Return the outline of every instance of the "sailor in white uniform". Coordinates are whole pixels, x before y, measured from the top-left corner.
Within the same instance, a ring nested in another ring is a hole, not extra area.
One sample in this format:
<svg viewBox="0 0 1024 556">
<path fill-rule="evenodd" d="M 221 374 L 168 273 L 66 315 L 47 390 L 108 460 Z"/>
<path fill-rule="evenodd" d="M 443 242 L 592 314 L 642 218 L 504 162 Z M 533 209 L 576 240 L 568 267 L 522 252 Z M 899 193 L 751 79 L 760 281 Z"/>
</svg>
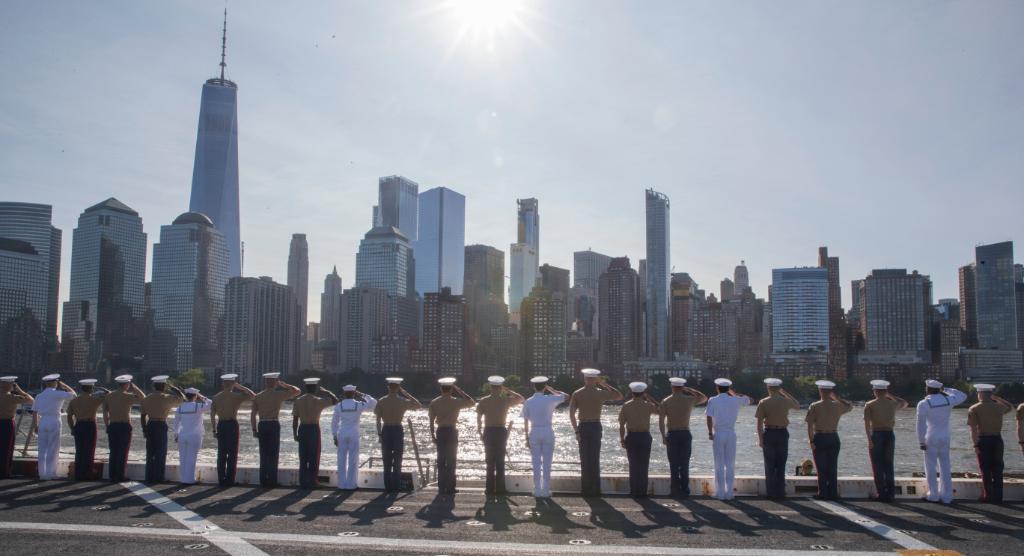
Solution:
<svg viewBox="0 0 1024 556">
<path fill-rule="evenodd" d="M 60 380 L 60 374 L 51 374 L 41 378 L 45 389 L 36 396 L 32 406 L 34 425 L 37 435 L 38 465 L 38 477 L 43 480 L 56 479 L 59 462 L 60 439 L 63 426 L 61 416 L 63 406 L 65 402 L 76 397 L 74 390 Z"/>
<path fill-rule="evenodd" d="M 751 398 L 733 391 L 731 379 L 719 378 L 714 381 L 719 394 L 708 399 L 706 414 L 709 437 L 712 441 L 715 473 L 715 497 L 722 500 L 728 500 L 734 497 L 736 442 L 735 425 L 740 408 L 752 404 Z"/>
<path fill-rule="evenodd" d="M 334 407 L 332 422 L 332 433 L 337 450 L 338 474 L 338 488 L 344 490 L 355 490 L 357 486 L 358 463 L 360 444 L 360 424 L 362 414 L 367 411 L 373 411 L 377 404 L 376 399 L 369 395 L 358 391 L 354 385 L 347 385 L 342 388 L 343 397 Z"/>
<path fill-rule="evenodd" d="M 953 388 L 943 388 L 943 384 L 936 380 L 926 380 L 927 396 L 917 404 L 917 431 L 921 450 L 925 452 L 924 465 L 928 487 L 927 500 L 933 502 L 940 501 L 945 504 L 951 503 L 953 496 L 949 451 L 950 445 L 950 436 L 949 421 L 952 408 L 966 401 L 967 395 Z M 936 465 L 941 476 L 941 483 L 936 479 Z"/>
<path fill-rule="evenodd" d="M 174 421 L 173 429 L 179 452 L 179 481 L 184 484 L 194 484 L 196 480 L 195 473 L 197 457 L 204 437 L 204 415 L 207 414 L 212 404 L 210 400 L 200 394 L 197 388 L 187 388 L 184 392 L 187 400 L 178 406 L 173 414 Z"/>
<path fill-rule="evenodd" d="M 557 407 L 569 399 L 568 394 L 549 387 L 547 377 L 537 376 L 530 380 L 536 392 L 523 403 L 522 414 L 527 445 L 531 452 L 534 487 L 533 495 L 537 498 L 551 498 L 550 482 L 552 461 L 555 439 L 552 424 L 552 415 Z"/>
</svg>

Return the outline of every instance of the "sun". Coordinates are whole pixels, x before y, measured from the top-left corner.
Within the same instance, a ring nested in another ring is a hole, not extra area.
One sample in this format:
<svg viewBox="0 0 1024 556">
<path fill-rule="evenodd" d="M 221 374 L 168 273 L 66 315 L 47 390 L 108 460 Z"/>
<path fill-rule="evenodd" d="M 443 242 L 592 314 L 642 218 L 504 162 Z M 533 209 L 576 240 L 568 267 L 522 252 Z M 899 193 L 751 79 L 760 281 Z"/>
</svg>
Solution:
<svg viewBox="0 0 1024 556">
<path fill-rule="evenodd" d="M 503 40 L 514 32 L 530 35 L 525 20 L 531 16 L 528 0 L 444 0 L 438 7 L 438 11 L 445 14 L 453 21 L 455 28 L 455 37 L 453 46 L 457 48 L 460 43 L 474 43 L 491 51 L 495 48 L 496 43 Z"/>
</svg>

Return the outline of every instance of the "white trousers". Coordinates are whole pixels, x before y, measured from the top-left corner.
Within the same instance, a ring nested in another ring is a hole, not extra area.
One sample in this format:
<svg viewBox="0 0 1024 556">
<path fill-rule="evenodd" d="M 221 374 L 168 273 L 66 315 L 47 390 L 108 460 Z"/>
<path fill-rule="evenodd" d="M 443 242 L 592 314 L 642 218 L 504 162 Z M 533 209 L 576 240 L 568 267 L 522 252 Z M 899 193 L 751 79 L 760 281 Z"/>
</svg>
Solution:
<svg viewBox="0 0 1024 556">
<path fill-rule="evenodd" d="M 928 487 L 927 499 L 934 502 L 940 500 L 944 503 L 951 503 L 953 496 L 949 451 L 950 441 L 948 435 L 936 438 L 927 438 L 924 459 L 924 464 Z M 937 466 L 941 479 L 936 478 Z"/>
<path fill-rule="evenodd" d="M 729 429 L 715 430 L 713 446 L 715 485 L 715 497 L 722 500 L 732 499 L 734 495 L 736 444 L 735 430 Z"/>
<path fill-rule="evenodd" d="M 531 452 L 534 487 L 533 496 L 538 497 L 551 497 L 550 485 L 552 461 L 555 440 L 554 431 L 550 428 L 535 428 L 530 431 L 528 439 Z"/>
<path fill-rule="evenodd" d="M 38 473 L 41 480 L 57 479 L 57 471 L 59 464 L 59 456 L 60 440 L 62 429 L 62 422 L 60 416 L 40 416 L 38 427 L 37 447 L 38 455 Z"/>
<path fill-rule="evenodd" d="M 199 451 L 203 440 L 203 436 L 199 434 L 183 434 L 178 436 L 179 466 L 179 479 L 181 483 L 192 484 L 196 483 L 196 463 Z"/>
<path fill-rule="evenodd" d="M 358 464 L 360 444 L 359 431 L 348 431 L 342 430 L 338 432 L 337 441 L 338 489 L 352 490 L 357 488 Z"/>
</svg>

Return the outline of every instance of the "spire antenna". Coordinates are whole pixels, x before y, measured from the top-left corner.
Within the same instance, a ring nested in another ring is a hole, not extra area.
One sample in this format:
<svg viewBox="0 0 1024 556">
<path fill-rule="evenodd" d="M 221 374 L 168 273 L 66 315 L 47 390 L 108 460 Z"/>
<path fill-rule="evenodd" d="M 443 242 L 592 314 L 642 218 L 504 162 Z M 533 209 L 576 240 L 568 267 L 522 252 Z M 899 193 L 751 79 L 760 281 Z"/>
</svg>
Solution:
<svg viewBox="0 0 1024 556">
<path fill-rule="evenodd" d="M 222 34 L 222 49 L 220 65 L 220 79 L 224 81 L 225 75 L 225 69 L 226 65 L 225 61 L 226 51 L 226 29 L 227 11 L 225 7 L 224 12 L 224 18 Z"/>
</svg>

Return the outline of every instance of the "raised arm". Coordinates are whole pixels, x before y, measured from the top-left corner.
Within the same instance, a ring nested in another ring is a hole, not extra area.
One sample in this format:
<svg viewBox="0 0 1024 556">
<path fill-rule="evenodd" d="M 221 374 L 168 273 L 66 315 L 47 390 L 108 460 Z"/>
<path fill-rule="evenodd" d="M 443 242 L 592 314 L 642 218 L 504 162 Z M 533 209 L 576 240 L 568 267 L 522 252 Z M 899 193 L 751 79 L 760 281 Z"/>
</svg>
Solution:
<svg viewBox="0 0 1024 556">
<path fill-rule="evenodd" d="M 944 388 L 943 391 L 949 398 L 950 403 L 953 407 L 961 404 L 968 398 L 967 394 L 958 390 L 954 388 Z"/>
<path fill-rule="evenodd" d="M 694 397 L 696 397 L 698 401 L 695 404 L 695 406 L 699 406 L 707 403 L 709 397 L 702 392 L 693 388 L 687 387 L 684 386 L 684 390 Z"/>
<path fill-rule="evenodd" d="M 407 391 L 403 388 L 400 389 L 400 394 L 414 405 L 414 407 L 410 409 L 416 410 L 424 408 L 422 404 L 418 399 L 414 397 Z"/>
<path fill-rule="evenodd" d="M 624 399 L 623 395 L 618 389 L 613 387 L 603 380 L 598 382 L 598 386 L 604 389 L 613 395 L 610 401 L 620 401 Z"/>
<path fill-rule="evenodd" d="M 27 392 L 22 389 L 17 383 L 14 383 L 13 388 L 13 392 L 23 400 L 21 402 L 31 404 L 35 402 L 34 397 Z"/>
<path fill-rule="evenodd" d="M 338 397 L 334 393 L 327 389 L 319 386 L 319 392 L 322 398 L 325 394 L 331 401 L 331 405 L 336 405 L 339 401 Z"/>
<path fill-rule="evenodd" d="M 254 399 L 256 395 L 252 390 L 238 382 L 237 382 L 231 387 L 236 391 L 240 392 L 250 401 Z"/>
<path fill-rule="evenodd" d="M 515 391 L 506 387 L 503 387 L 503 392 L 505 392 L 513 402 L 511 405 L 518 405 L 524 403 L 525 399 L 522 395 Z"/>
<path fill-rule="evenodd" d="M 890 399 L 897 402 L 899 405 L 897 409 L 906 409 L 910 404 L 904 399 L 893 394 L 887 392 L 886 396 Z"/>
<path fill-rule="evenodd" d="M 279 386 L 289 391 L 289 393 L 286 399 L 293 399 L 301 394 L 301 389 L 298 387 L 285 382 L 279 380 L 278 383 Z"/>
</svg>

